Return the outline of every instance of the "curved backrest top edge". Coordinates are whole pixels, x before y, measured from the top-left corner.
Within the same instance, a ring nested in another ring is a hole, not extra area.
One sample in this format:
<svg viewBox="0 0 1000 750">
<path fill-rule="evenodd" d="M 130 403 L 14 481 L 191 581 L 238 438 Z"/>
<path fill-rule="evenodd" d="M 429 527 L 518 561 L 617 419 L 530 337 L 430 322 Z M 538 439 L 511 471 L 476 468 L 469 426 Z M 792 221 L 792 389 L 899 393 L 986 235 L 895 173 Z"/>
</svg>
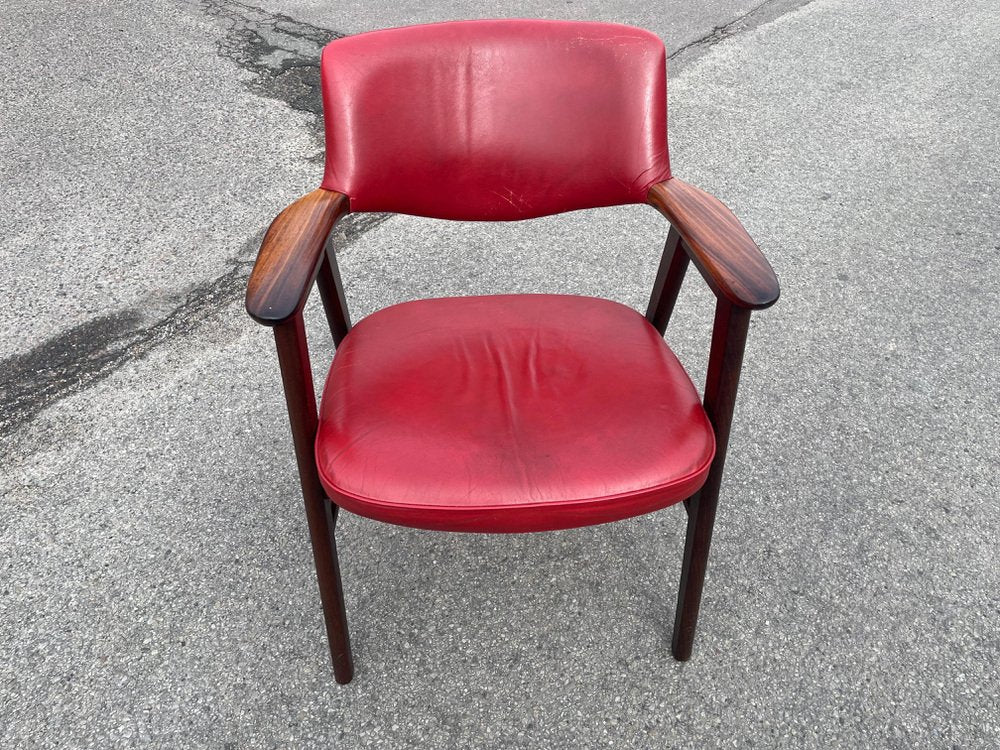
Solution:
<svg viewBox="0 0 1000 750">
<path fill-rule="evenodd" d="M 666 139 L 666 93 L 665 52 L 662 42 L 651 32 L 619 24 L 518 19 L 450 22 L 375 31 L 335 40 L 324 48 L 321 66 L 327 152 L 323 187 L 349 195 L 352 211 L 391 211 L 451 219 L 514 220 L 583 208 L 645 202 L 649 186 L 670 176 Z"/>
</svg>

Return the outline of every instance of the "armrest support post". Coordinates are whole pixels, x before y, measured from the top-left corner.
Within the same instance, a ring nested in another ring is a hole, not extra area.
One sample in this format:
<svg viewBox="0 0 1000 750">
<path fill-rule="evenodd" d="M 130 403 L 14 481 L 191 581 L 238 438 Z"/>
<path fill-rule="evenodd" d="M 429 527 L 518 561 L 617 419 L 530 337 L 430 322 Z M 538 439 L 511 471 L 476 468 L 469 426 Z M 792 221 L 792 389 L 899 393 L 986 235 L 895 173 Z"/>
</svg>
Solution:
<svg viewBox="0 0 1000 750">
<path fill-rule="evenodd" d="M 320 484 L 314 458 L 314 441 L 318 426 L 317 406 L 303 318 L 301 314 L 295 314 L 288 320 L 274 326 L 273 330 L 293 441 L 304 492 L 307 497 L 323 496 L 324 492 Z"/>
<path fill-rule="evenodd" d="M 662 336 L 665 332 L 682 285 L 689 261 L 686 251 L 682 248 L 680 235 L 675 228 L 671 226 L 664 248 L 645 317 Z"/>
<path fill-rule="evenodd" d="M 705 487 L 711 489 L 713 478 L 717 480 L 715 488 L 717 492 L 727 448 L 749 326 L 751 310 L 737 307 L 724 300 L 718 300 L 716 307 L 711 346 L 703 402 L 705 410 L 713 426 L 716 439 L 716 455 Z"/>
<path fill-rule="evenodd" d="M 334 249 L 328 245 L 320 265 L 317 282 L 327 320 L 331 331 L 335 346 L 339 347 L 341 342 L 350 330 L 351 326 L 350 316 Z"/>
</svg>

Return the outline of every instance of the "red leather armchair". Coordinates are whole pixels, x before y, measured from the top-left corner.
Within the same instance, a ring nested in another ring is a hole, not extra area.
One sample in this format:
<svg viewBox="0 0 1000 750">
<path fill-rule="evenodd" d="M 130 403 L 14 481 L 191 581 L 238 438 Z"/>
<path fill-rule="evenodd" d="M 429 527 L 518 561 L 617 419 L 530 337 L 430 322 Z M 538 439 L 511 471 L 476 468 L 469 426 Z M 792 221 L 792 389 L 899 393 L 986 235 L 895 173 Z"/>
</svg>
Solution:
<svg viewBox="0 0 1000 750">
<path fill-rule="evenodd" d="M 666 137 L 665 52 L 660 40 L 646 31 L 612 24 L 517 20 L 456 22 L 374 32 L 334 41 L 324 50 L 321 68 L 328 157 L 322 186 L 281 212 L 267 232 L 247 287 L 248 314 L 274 330 L 336 679 L 348 683 L 354 674 L 334 534 L 339 508 L 386 522 L 428 529 L 485 532 L 541 531 L 610 522 L 685 502 L 688 524 L 672 646 L 677 660 L 690 657 L 750 312 L 767 307 L 779 298 L 774 272 L 733 214 L 716 199 L 670 175 Z M 352 327 L 329 234 L 347 212 L 390 211 L 444 219 L 510 221 L 577 209 L 648 202 L 671 224 L 646 316 L 608 300 L 566 295 L 514 295 L 418 300 L 380 310 Z M 703 402 L 663 336 L 690 260 L 718 298 Z M 337 349 L 317 411 L 301 311 L 315 280 Z"/>
</svg>

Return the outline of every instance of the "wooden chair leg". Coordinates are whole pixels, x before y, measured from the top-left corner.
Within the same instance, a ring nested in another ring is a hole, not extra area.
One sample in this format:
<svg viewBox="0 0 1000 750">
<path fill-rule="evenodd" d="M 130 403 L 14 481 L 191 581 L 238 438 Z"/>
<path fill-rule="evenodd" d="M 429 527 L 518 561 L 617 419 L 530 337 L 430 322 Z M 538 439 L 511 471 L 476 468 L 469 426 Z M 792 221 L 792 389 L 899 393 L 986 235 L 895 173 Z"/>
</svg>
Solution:
<svg viewBox="0 0 1000 750">
<path fill-rule="evenodd" d="M 751 310 L 735 307 L 724 300 L 719 300 L 716 310 L 704 399 L 704 407 L 714 429 L 716 440 L 716 454 L 704 486 L 698 493 L 687 501 L 687 532 L 672 642 L 673 656 L 680 661 L 687 661 L 691 656 L 724 466 Z"/>
<path fill-rule="evenodd" d="M 353 662 L 335 538 L 336 506 L 324 497 L 321 497 L 322 507 L 314 514 L 307 510 L 315 564 L 329 647 L 336 681 L 341 684 L 349 683 L 353 676 Z M 313 515 L 321 516 L 314 519 Z"/>
<path fill-rule="evenodd" d="M 687 529 L 680 584 L 672 640 L 672 652 L 676 660 L 687 661 L 691 657 L 711 541 L 717 498 L 704 498 L 701 493 L 690 499 L 688 506 Z"/>
<path fill-rule="evenodd" d="M 318 420 L 304 327 L 299 313 L 289 320 L 274 327 L 274 332 L 304 500 L 332 661 L 336 680 L 342 684 L 349 682 L 354 674 L 335 537 L 336 506 L 326 497 L 317 472 L 314 449 Z"/>
</svg>

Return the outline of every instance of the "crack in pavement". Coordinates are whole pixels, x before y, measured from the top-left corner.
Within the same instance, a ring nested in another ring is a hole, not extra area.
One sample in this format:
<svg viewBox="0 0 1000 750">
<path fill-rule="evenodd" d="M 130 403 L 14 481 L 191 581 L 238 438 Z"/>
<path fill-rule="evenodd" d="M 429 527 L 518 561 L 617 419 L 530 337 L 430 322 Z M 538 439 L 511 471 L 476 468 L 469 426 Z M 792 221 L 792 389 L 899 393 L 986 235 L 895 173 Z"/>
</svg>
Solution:
<svg viewBox="0 0 1000 750">
<path fill-rule="evenodd" d="M 194 330 L 211 315 L 242 296 L 249 271 L 263 235 L 263 229 L 246 242 L 226 272 L 187 291 L 181 302 L 160 318 L 153 317 L 164 308 L 162 301 L 150 298 L 137 305 L 94 318 L 50 337 L 28 352 L 0 359 L 0 439 L 12 436 L 31 422 L 40 411 L 64 398 L 94 386 L 131 361 L 139 359 L 161 343 Z M 344 35 L 232 0 L 200 0 L 196 4 L 210 17 L 218 20 L 226 30 L 226 36 L 216 44 L 219 54 L 254 74 L 246 84 L 255 94 L 284 101 L 293 109 L 314 115 L 312 127 L 318 143 L 323 143 L 318 58 L 323 45 Z M 339 251 L 388 218 L 390 214 L 360 214 L 347 216 L 338 226 L 333 238 Z"/>
<path fill-rule="evenodd" d="M 682 46 L 668 55 L 668 59 L 673 62 L 672 70 L 676 72 L 689 65 L 709 51 L 712 46 L 736 35 L 756 28 L 807 5 L 814 0 L 765 0 L 742 15 L 720 26 L 716 26 L 707 34 Z"/>
<path fill-rule="evenodd" d="M 241 297 L 263 230 L 246 242 L 242 251 L 224 273 L 189 290 L 182 302 L 163 316 L 150 322 L 150 312 L 163 308 L 153 300 L 109 314 L 82 323 L 44 341 L 26 353 L 0 359 L 0 437 L 9 437 L 30 423 L 40 411 L 66 397 L 92 387 L 129 362 L 140 358 L 156 347 L 176 336 L 190 333 L 219 310 Z M 345 35 L 234 0 L 186 0 L 225 28 L 225 37 L 217 42 L 218 54 L 253 74 L 246 84 L 253 93 L 284 102 L 293 109 L 312 115 L 311 129 L 320 148 L 323 134 L 319 66 L 319 53 L 325 44 Z M 767 0 L 751 10 L 670 54 L 676 66 L 689 64 L 712 46 L 739 33 L 762 25 L 807 4 L 813 0 Z M 354 214 L 339 224 L 335 239 L 339 252 L 392 215 L 388 214 Z"/>
</svg>

